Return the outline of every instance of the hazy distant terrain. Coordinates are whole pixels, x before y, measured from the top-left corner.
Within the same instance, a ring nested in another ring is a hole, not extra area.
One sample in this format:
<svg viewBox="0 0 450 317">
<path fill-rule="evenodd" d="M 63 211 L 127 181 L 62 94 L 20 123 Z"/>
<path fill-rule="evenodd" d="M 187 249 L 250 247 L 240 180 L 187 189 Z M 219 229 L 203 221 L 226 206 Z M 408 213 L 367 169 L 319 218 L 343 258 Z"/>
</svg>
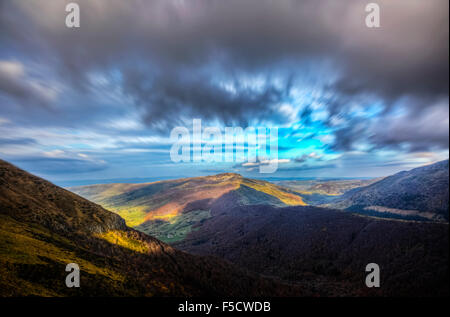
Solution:
<svg viewBox="0 0 450 317">
<path fill-rule="evenodd" d="M 275 183 L 282 186 L 292 189 L 306 195 L 316 194 L 327 195 L 340 195 L 351 189 L 355 188 L 369 185 L 382 179 L 380 178 L 375 178 L 373 179 L 365 179 L 323 180 L 294 180 L 276 181 Z"/>
<path fill-rule="evenodd" d="M 309 205 L 322 205 L 334 201 L 338 195 L 339 196 L 352 189 L 369 185 L 382 179 L 383 178 L 375 178 L 373 179 L 347 179 L 325 180 L 318 179 L 314 180 L 289 180 L 275 181 L 274 183 L 292 190 L 300 194 L 305 202 Z"/>
</svg>

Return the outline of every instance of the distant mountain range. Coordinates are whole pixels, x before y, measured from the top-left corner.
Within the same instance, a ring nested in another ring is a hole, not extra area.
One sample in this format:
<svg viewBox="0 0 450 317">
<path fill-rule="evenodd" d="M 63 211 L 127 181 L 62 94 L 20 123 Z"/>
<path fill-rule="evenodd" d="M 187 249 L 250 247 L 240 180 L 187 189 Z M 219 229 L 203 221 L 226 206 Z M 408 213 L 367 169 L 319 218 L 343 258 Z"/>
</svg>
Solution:
<svg viewBox="0 0 450 317">
<path fill-rule="evenodd" d="M 283 285 L 273 280 L 263 278 L 216 258 L 195 256 L 179 251 L 160 241 L 126 226 L 122 218 L 87 200 L 0 160 L 0 296 L 266 296 L 296 296 L 304 294 L 299 287 Z M 66 275 L 65 268 L 68 263 L 77 263 L 81 270 L 81 288 L 67 288 L 65 284 Z"/>
<path fill-rule="evenodd" d="M 399 217 L 419 220 L 426 219 L 437 221 L 448 221 L 449 217 L 449 161 L 445 160 L 437 163 L 413 169 L 409 171 L 403 171 L 366 186 L 355 188 L 346 192 L 341 196 L 331 202 L 326 206 L 377 216 L 385 216 L 390 215 Z"/>
</svg>

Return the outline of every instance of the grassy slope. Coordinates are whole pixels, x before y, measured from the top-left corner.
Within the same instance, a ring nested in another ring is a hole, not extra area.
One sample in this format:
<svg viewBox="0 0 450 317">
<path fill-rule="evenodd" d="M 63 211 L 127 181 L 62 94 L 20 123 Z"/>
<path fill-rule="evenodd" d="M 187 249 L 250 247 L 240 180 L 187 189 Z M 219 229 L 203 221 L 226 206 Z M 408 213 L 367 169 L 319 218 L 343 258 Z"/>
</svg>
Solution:
<svg viewBox="0 0 450 317">
<path fill-rule="evenodd" d="M 4 215 L 0 215 L 0 243 L 2 247 L 0 251 L 1 272 L 0 287 L 2 296 L 26 296 L 30 295 L 39 296 L 60 296 L 72 294 L 77 295 L 81 294 L 75 289 L 67 289 L 64 284 L 65 278 L 65 265 L 72 262 L 78 264 L 83 273 L 83 291 L 89 291 L 93 285 L 102 283 L 102 292 L 111 295 L 132 295 L 137 291 L 133 289 L 121 289 L 121 285 L 127 280 L 118 267 L 100 262 L 80 251 L 88 252 L 86 248 L 80 248 L 73 242 L 63 236 L 54 234 L 49 230 L 41 226 L 33 224 L 24 224 Z M 55 277 L 49 280 L 48 272 L 52 270 Z"/>
<path fill-rule="evenodd" d="M 175 220 L 171 222 L 162 220 L 156 221 L 146 222 L 135 228 L 138 230 L 144 232 L 157 238 L 167 243 L 171 243 L 179 241 L 185 239 L 186 236 L 196 228 L 194 226 L 198 224 L 211 217 L 210 211 L 200 210 L 195 210 L 188 213 L 184 213 L 178 216 Z"/>
<path fill-rule="evenodd" d="M 217 296 L 268 296 L 272 294 L 285 295 L 301 295 L 299 288 L 284 286 L 273 281 L 265 280 L 218 260 L 212 258 L 192 256 L 175 250 L 139 232 L 116 230 L 88 237 L 73 236 L 69 238 L 55 233 L 43 226 L 23 223 L 0 214 L 0 296 Z M 69 263 L 77 263 L 81 268 L 80 288 L 66 288 L 65 283 L 66 274 L 65 266 Z"/>
<path fill-rule="evenodd" d="M 237 191 L 240 196 L 240 203 L 244 205 L 251 204 L 268 204 L 277 206 L 298 205 L 306 205 L 299 195 L 287 189 L 268 182 L 244 178 L 238 174 L 226 173 L 212 176 L 183 179 L 145 184 L 110 184 L 85 186 L 70 188 L 75 192 L 115 212 L 125 219 L 127 224 L 149 234 L 154 235 L 166 242 L 174 242 L 184 238 L 199 223 L 209 217 L 209 209 L 214 200 L 231 191 Z"/>
<path fill-rule="evenodd" d="M 97 205 L 0 160 L 0 296 L 25 296 L 29 295 L 52 296 L 222 296 L 266 296 L 274 293 L 280 295 L 297 295 L 301 294 L 298 288 L 287 287 L 273 281 L 265 280 L 229 264 L 213 258 L 193 256 L 176 250 L 156 239 L 125 226 L 123 219 Z M 67 288 L 65 284 L 65 266 L 69 263 L 76 263 L 80 265 L 81 273 L 81 288 Z"/>
</svg>

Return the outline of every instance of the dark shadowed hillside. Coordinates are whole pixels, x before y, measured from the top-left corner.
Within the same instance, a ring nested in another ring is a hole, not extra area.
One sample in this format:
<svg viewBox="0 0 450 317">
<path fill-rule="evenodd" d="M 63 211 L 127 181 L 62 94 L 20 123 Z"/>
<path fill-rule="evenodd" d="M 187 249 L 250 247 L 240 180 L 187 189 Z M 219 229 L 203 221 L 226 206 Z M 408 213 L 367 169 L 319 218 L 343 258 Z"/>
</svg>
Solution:
<svg viewBox="0 0 450 317">
<path fill-rule="evenodd" d="M 244 206 L 236 204 L 238 193 L 230 192 L 216 201 L 211 208 L 211 218 L 198 225 L 185 239 L 174 244 L 177 247 L 198 254 L 211 254 L 219 256 L 239 265 L 269 276 L 275 276 L 285 280 L 294 281 L 318 294 L 334 296 L 345 295 L 419 295 L 428 296 L 448 294 L 448 225 L 375 219 L 329 209 L 305 206 L 287 207 L 281 208 L 265 205 Z M 367 264 L 374 262 L 380 265 L 382 275 L 382 287 L 376 290 L 366 288 L 364 282 L 364 269 Z"/>
<path fill-rule="evenodd" d="M 192 256 L 177 250 L 156 239 L 127 227 L 123 219 L 95 204 L 0 160 L 0 296 L 20 296 L 27 295 L 50 296 L 182 296 L 204 295 L 241 296 L 302 295 L 298 287 L 284 286 L 272 280 L 263 279 L 252 273 L 224 261 L 209 257 Z M 77 263 L 81 270 L 81 288 L 66 288 L 65 283 L 65 265 L 72 262 Z"/>
<path fill-rule="evenodd" d="M 416 217 L 440 221 L 448 221 L 449 217 L 449 161 L 448 160 L 413 169 L 409 171 L 403 171 L 394 175 L 387 177 L 371 185 L 354 189 L 347 192 L 329 205 L 340 209 L 347 209 L 352 211 L 377 215 L 390 214 L 399 215 L 405 217 Z"/>
</svg>

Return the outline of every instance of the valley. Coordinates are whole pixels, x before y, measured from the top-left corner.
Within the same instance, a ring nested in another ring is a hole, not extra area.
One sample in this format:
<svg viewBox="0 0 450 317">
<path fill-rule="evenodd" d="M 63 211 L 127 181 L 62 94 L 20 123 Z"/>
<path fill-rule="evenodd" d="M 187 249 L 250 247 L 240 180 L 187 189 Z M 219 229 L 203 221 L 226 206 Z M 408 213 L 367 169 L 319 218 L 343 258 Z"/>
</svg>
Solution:
<svg viewBox="0 0 450 317">
<path fill-rule="evenodd" d="M 448 294 L 448 225 L 445 221 L 445 202 L 438 199 L 447 189 L 448 161 L 375 180 L 321 183 L 316 192 L 310 187 L 304 190 L 247 178 L 231 173 L 139 184 L 106 184 L 75 187 L 68 191 L 0 160 L 0 232 L 2 271 L 0 284 L 3 296 L 31 295 L 49 296 L 200 296 L 204 295 L 251 296 L 440 296 Z M 404 214 L 391 199 L 376 207 L 378 196 L 370 195 L 366 207 L 361 199 L 375 190 L 379 193 L 383 184 L 388 184 L 391 193 L 407 188 L 410 194 L 408 204 L 398 206 L 411 208 Z M 65 263 L 78 262 L 83 272 L 83 289 L 69 289 L 64 286 Z M 375 262 L 381 267 L 383 288 L 367 288 L 364 283 L 364 265 Z M 331 197 L 329 203 L 317 206 L 308 203 L 307 194 Z M 396 219 L 390 215 L 384 217 L 360 212 L 374 207 L 378 213 L 402 215 Z M 423 184 L 428 187 L 432 183 L 435 195 L 424 196 Z M 415 200 L 413 188 L 423 195 Z M 420 210 L 422 205 L 434 207 Z M 420 218 L 408 219 L 412 214 Z M 418 183 L 414 188 L 408 182 Z"/>
<path fill-rule="evenodd" d="M 276 293 L 280 296 L 299 296 L 306 293 L 299 286 L 286 285 L 273 279 L 264 278 L 217 258 L 191 255 L 173 248 L 157 239 L 126 226 L 124 220 L 117 215 L 72 193 L 0 160 L 0 296 L 182 296 L 271 296 Z M 65 284 L 65 266 L 73 262 L 79 264 L 82 276 L 80 288 L 67 288 Z"/>
<path fill-rule="evenodd" d="M 344 210 L 362 215 L 389 219 L 441 222 L 448 222 L 448 161 L 437 163 L 436 167 L 425 167 L 383 178 L 365 179 L 309 180 L 291 180 L 271 182 L 246 178 L 238 174 L 227 173 L 210 176 L 136 184 L 106 184 L 71 187 L 70 190 L 111 210 L 123 217 L 128 225 L 169 243 L 181 241 L 198 228 L 211 217 L 211 208 L 215 201 L 230 193 L 234 193 L 234 201 L 238 206 L 257 205 L 267 205 L 280 207 L 305 205 Z M 385 184 L 393 184 L 387 189 L 383 189 Z M 401 176 L 402 182 L 394 181 Z M 420 180 L 414 174 L 422 175 Z M 370 193 L 363 197 L 361 193 Z M 436 171 L 430 174 L 428 170 Z M 409 185 L 409 179 L 414 180 Z"/>
<path fill-rule="evenodd" d="M 368 200 L 367 205 L 342 204 L 355 193 L 368 192 L 386 183 L 391 184 L 399 175 L 367 180 L 286 181 L 275 184 L 260 180 L 247 179 L 237 174 L 227 174 L 146 184 L 133 184 L 95 185 L 72 188 L 77 193 L 104 205 L 126 218 L 125 207 L 148 203 L 141 217 L 143 222 L 134 227 L 138 230 L 150 234 L 181 250 L 200 255 L 213 255 L 260 274 L 288 282 L 300 283 L 310 291 L 335 297 L 340 294 L 357 295 L 435 294 L 447 292 L 445 284 L 448 279 L 445 269 L 448 258 L 448 224 L 440 211 L 449 203 L 443 200 L 441 205 L 430 203 L 448 190 L 448 160 L 431 166 L 400 173 L 403 183 L 390 187 L 391 197 L 396 196 L 405 188 L 409 189 L 411 200 L 417 194 L 420 204 L 414 205 L 411 201 L 408 211 L 391 207 L 373 206 L 374 200 Z M 360 268 L 371 262 L 379 263 L 390 277 L 385 280 L 383 291 L 369 291 L 362 285 Z M 433 192 L 426 197 L 424 187 L 434 183 Z M 414 280 L 414 276 L 429 276 L 417 284 L 408 282 Z M 418 184 L 414 187 L 407 185 L 411 177 Z M 397 207 L 394 202 L 382 201 L 385 205 Z M 125 188 L 123 192 L 115 193 L 120 185 Z M 175 214 L 168 212 L 173 206 L 177 206 Z M 434 209 L 423 209 L 425 205 L 439 207 Z M 419 174 L 422 178 L 419 183 L 414 175 Z M 174 202 L 167 197 L 176 197 Z M 163 215 L 160 210 L 168 210 Z"/>
</svg>

